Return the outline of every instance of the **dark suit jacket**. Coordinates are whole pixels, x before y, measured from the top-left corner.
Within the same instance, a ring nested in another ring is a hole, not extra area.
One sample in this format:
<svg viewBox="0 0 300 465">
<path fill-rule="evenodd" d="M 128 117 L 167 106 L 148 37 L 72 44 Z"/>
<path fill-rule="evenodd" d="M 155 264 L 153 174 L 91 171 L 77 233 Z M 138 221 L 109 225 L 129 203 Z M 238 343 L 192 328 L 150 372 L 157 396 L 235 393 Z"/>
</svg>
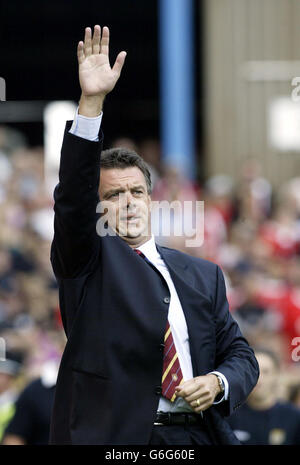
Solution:
<svg viewBox="0 0 300 465">
<path fill-rule="evenodd" d="M 163 344 L 169 304 L 165 298 L 170 296 L 165 280 L 133 251 L 119 236 L 98 237 L 96 231 L 101 142 L 93 142 L 74 136 L 68 132 L 72 122 L 68 121 L 63 142 L 58 186 L 55 190 L 55 232 L 51 254 L 52 265 L 59 284 L 60 307 L 65 331 L 68 339 L 59 371 L 52 419 L 50 443 L 60 444 L 148 444 L 161 392 L 161 383 L 163 360 Z M 187 323 L 194 376 L 204 375 L 213 370 L 218 370 L 226 376 L 230 387 L 229 400 L 204 412 L 204 417 L 214 444 L 233 444 L 237 442 L 223 416 L 228 415 L 242 404 L 256 383 L 258 376 L 258 366 L 252 350 L 229 313 L 223 276 L 219 267 L 212 263 L 165 247 L 157 247 L 169 270 L 181 302 Z"/>
</svg>

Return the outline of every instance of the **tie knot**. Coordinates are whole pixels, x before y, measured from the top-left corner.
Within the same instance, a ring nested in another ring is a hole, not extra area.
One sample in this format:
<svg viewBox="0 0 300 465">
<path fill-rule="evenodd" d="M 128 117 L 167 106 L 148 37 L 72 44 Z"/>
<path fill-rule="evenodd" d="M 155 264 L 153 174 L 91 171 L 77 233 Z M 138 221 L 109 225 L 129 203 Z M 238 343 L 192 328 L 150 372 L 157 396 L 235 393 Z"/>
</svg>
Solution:
<svg viewBox="0 0 300 465">
<path fill-rule="evenodd" d="M 138 249 L 133 249 L 137 254 L 144 258 L 144 254 Z"/>
</svg>

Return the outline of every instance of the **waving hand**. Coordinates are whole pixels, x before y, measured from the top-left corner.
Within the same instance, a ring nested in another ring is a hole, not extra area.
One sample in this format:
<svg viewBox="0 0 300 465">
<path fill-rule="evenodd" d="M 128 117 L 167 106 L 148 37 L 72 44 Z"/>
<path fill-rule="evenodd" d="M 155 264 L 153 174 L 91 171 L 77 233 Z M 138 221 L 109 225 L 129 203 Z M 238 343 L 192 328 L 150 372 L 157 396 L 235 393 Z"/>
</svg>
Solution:
<svg viewBox="0 0 300 465">
<path fill-rule="evenodd" d="M 81 107 L 84 106 L 85 112 L 87 107 L 92 105 L 97 102 L 102 104 L 105 97 L 115 86 L 120 76 L 121 71 L 125 61 L 126 56 L 126 52 L 122 51 L 118 55 L 112 68 L 109 61 L 109 28 L 104 26 L 101 34 L 101 27 L 97 24 L 94 28 L 94 32 L 93 37 L 90 26 L 85 29 L 84 41 L 79 41 L 77 49 L 77 53 L 79 69 L 79 80 L 82 92 L 81 101 Z"/>
</svg>

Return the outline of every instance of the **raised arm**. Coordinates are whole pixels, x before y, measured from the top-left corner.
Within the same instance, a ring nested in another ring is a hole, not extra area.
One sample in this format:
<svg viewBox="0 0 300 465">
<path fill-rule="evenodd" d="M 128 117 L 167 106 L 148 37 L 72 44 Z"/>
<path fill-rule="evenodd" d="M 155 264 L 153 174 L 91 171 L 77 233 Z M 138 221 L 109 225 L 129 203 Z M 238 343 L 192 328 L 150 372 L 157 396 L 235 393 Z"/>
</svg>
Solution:
<svg viewBox="0 0 300 465">
<path fill-rule="evenodd" d="M 96 209 L 99 199 L 100 156 L 102 144 L 102 138 L 97 142 L 90 141 L 76 136 L 69 132 L 71 124 L 67 122 L 61 154 L 59 177 L 59 183 L 55 189 L 54 195 L 55 205 L 54 236 L 51 253 L 51 260 L 54 272 L 58 278 L 72 278 L 81 276 L 91 271 L 98 258 L 100 249 L 100 242 L 96 232 L 96 226 L 97 216 Z M 86 28 L 84 40 L 79 42 L 77 50 L 81 96 L 79 104 L 78 114 L 87 117 L 94 117 L 100 115 L 105 96 L 114 88 L 119 77 L 126 57 L 126 52 L 120 52 L 111 68 L 109 61 L 109 28 L 103 27 L 102 36 L 100 26 L 96 25 L 93 36 L 90 28 Z"/>
</svg>

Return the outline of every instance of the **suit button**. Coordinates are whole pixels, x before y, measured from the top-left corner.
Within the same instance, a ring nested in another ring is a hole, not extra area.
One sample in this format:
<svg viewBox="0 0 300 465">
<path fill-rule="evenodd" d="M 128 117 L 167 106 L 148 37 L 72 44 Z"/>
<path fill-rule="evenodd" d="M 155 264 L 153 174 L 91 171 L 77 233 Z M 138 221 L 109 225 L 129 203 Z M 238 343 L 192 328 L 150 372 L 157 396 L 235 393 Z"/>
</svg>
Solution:
<svg viewBox="0 0 300 465">
<path fill-rule="evenodd" d="M 168 297 L 166 297 L 163 299 L 164 303 L 169 304 L 170 302 L 170 298 Z"/>
<path fill-rule="evenodd" d="M 165 347 L 165 344 L 161 343 L 159 346 L 160 353 L 161 352 L 163 352 Z"/>
<path fill-rule="evenodd" d="M 155 389 L 155 393 L 158 395 L 161 395 L 162 391 L 162 390 L 161 386 L 157 386 Z"/>
</svg>

